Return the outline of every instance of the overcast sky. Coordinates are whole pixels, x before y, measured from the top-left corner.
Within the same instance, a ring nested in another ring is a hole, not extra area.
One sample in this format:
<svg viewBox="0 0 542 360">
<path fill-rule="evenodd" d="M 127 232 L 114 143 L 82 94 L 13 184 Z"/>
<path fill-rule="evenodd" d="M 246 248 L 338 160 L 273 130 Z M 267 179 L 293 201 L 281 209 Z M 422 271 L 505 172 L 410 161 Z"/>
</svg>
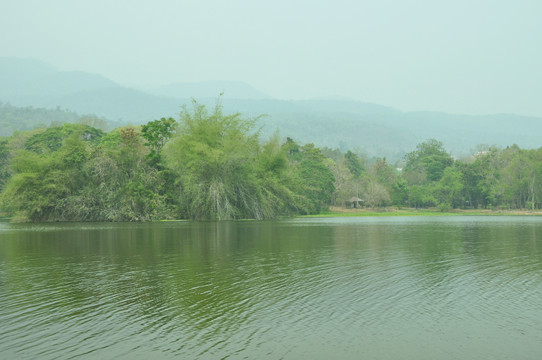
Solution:
<svg viewBox="0 0 542 360">
<path fill-rule="evenodd" d="M 245 82 L 274 97 L 285 99 L 337 96 L 392 106 L 402 110 L 434 110 L 458 113 L 515 113 L 542 117 L 542 0 L 389 0 L 327 1 L 275 0 L 271 1 L 245 0 L 125 0 L 5 0 L 0 3 L 0 56 L 30 57 L 46 61 L 61 70 L 81 70 L 101 74 L 125 85 L 147 87 L 179 81 L 236 80 Z"/>
</svg>

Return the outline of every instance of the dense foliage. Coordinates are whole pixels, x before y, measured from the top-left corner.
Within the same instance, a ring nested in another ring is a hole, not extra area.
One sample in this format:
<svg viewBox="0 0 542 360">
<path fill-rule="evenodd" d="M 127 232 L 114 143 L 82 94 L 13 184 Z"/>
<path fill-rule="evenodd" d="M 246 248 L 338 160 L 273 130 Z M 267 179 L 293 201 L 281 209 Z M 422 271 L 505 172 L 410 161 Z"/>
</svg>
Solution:
<svg viewBox="0 0 542 360">
<path fill-rule="evenodd" d="M 351 195 L 362 197 L 366 206 L 401 205 L 413 207 L 436 207 L 444 211 L 455 208 L 514 209 L 535 209 L 540 208 L 542 196 L 542 148 L 529 150 L 521 149 L 515 145 L 502 149 L 489 147 L 465 159 L 454 160 L 439 141 L 431 139 L 418 145 L 416 149 L 404 156 L 404 168 L 398 169 L 386 163 L 386 158 L 378 159 L 371 164 L 365 164 L 367 171 L 360 177 L 356 177 L 357 171 L 351 171 L 353 157 L 347 153 L 342 160 L 332 162 L 332 169 L 336 179 L 335 185 L 334 204 L 341 205 L 346 202 Z"/>
<path fill-rule="evenodd" d="M 224 115 L 220 106 L 211 111 L 195 102 L 192 110 L 183 109 L 179 124 L 172 118 L 156 120 L 140 127 L 124 127 L 105 133 L 88 125 L 70 124 L 15 134 L 11 137 L 0 139 L 0 178 L 2 209 L 14 215 L 14 220 L 29 221 L 142 221 L 173 218 L 208 219 L 270 218 L 298 213 L 313 213 L 328 206 L 333 192 L 333 175 L 324 163 L 325 157 L 312 144 L 300 146 L 291 141 L 282 145 L 276 136 L 262 144 L 254 127 L 254 120 L 243 119 L 239 114 Z"/>
<path fill-rule="evenodd" d="M 542 150 L 525 150 L 513 145 L 505 149 L 487 148 L 466 159 L 456 160 L 445 150 L 442 143 L 432 139 L 422 143 L 405 156 L 402 170 L 382 158 L 370 161 L 359 152 L 317 148 L 312 144 L 300 145 L 290 138 L 281 142 L 277 134 L 263 143 L 255 126 L 256 119 L 247 119 L 238 114 L 224 114 L 220 105 L 211 110 L 195 102 L 191 109 L 183 108 L 179 121 L 167 117 L 136 127 L 120 127 L 108 133 L 86 124 L 66 124 L 22 132 L 0 138 L 0 210 L 20 221 L 149 221 L 159 219 L 225 220 L 246 218 L 265 219 L 298 214 L 318 213 L 331 205 L 353 207 L 380 207 L 384 206 L 435 207 L 444 210 L 455 208 L 539 208 L 542 195 Z"/>
</svg>

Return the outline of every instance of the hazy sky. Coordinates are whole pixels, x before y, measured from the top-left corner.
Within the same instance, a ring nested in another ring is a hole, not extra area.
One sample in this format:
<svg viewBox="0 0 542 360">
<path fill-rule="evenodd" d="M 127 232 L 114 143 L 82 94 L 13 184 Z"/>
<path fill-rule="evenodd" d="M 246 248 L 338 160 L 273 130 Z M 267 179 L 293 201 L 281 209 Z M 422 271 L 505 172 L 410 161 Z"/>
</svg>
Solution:
<svg viewBox="0 0 542 360">
<path fill-rule="evenodd" d="M 125 0 L 5 0 L 0 3 L 0 56 L 32 57 L 49 62 L 61 70 L 81 70 L 101 74 L 125 85 L 144 87 L 180 81 L 225 80 L 243 81 L 272 96 L 285 99 L 337 96 L 392 106 L 404 110 L 435 110 L 459 113 L 512 113 L 542 116 L 542 0 L 419 0 L 325 1 L 275 0 L 271 1 L 243 0 Z"/>
</svg>

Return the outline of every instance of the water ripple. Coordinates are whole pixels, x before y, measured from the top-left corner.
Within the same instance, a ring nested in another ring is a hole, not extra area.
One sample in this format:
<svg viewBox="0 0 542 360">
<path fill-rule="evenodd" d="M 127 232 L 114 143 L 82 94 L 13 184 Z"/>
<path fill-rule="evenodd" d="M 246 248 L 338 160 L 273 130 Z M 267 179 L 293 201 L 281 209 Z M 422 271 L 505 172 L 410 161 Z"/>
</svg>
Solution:
<svg viewBox="0 0 542 360">
<path fill-rule="evenodd" d="M 542 225 L 532 222 L 508 227 L 489 221 L 401 221 L 374 221 L 360 220 L 312 222 L 297 221 L 250 223 L 233 223 L 218 227 L 213 224 L 188 224 L 139 227 L 123 238 L 115 226 L 85 227 L 80 242 L 74 235 L 75 228 L 71 226 L 64 232 L 62 225 L 47 229 L 45 238 L 36 227 L 28 231 L 6 231 L 0 245 L 0 357 L 54 359 L 89 358 L 196 358 L 207 359 L 270 358 L 375 358 L 522 359 L 537 358 L 542 331 L 542 243 L 535 233 L 542 234 Z M 200 237 L 215 234 L 216 238 Z"/>
</svg>

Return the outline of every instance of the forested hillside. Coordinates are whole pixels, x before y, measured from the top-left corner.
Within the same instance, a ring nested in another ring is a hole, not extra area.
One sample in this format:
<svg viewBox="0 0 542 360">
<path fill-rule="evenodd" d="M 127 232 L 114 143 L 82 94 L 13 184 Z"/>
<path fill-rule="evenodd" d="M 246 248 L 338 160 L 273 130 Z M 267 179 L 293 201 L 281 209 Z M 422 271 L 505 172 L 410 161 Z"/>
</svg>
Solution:
<svg viewBox="0 0 542 360">
<path fill-rule="evenodd" d="M 405 112 L 385 106 L 358 101 L 322 99 L 304 100 L 284 100 L 271 98 L 247 84 L 230 82 L 175 83 L 146 91 L 123 86 L 99 75 L 80 72 L 61 72 L 46 64 L 31 60 L 0 58 L 0 101 L 23 107 L 29 106 L 51 109 L 59 107 L 82 114 L 93 114 L 121 124 L 143 124 L 163 116 L 177 118 L 183 104 L 190 106 L 192 96 L 202 104 L 212 107 L 221 93 L 225 112 L 238 112 L 251 116 L 265 115 L 258 120 L 257 127 L 262 127 L 262 135 L 269 136 L 278 131 L 282 140 L 289 136 L 303 143 L 311 142 L 320 147 L 338 148 L 343 152 L 354 148 L 372 158 L 385 157 L 394 164 L 419 143 L 430 138 L 438 138 L 455 158 L 471 154 L 478 144 L 483 144 L 504 147 L 514 143 L 523 148 L 539 148 L 542 144 L 538 135 L 542 132 L 542 119 L 511 114 L 468 115 L 433 112 Z M 25 129 L 47 124 L 38 119 L 35 124 Z M 9 131 L 2 128 L 3 134 L 10 135 Z"/>
<path fill-rule="evenodd" d="M 36 108 L 30 106 L 24 107 L 18 107 L 7 104 L 0 103 L 0 136 L 10 136 L 16 131 L 27 131 L 33 129 L 49 127 L 52 124 L 74 123 L 78 122 L 87 124 L 105 129 L 115 127 L 114 123 L 103 118 L 100 118 L 94 115 L 86 115 L 82 116 L 72 111 L 58 108 L 54 109 Z"/>
<path fill-rule="evenodd" d="M 106 132 L 86 124 L 66 124 L 16 133 L 9 137 L 0 137 L 0 210 L 9 214 L 17 221 L 146 221 L 162 219 L 265 219 L 298 214 L 316 214 L 332 205 L 350 207 L 380 207 L 387 206 L 436 207 L 445 211 L 453 208 L 530 209 L 540 208 L 542 195 L 542 150 L 524 150 L 515 145 L 502 149 L 493 147 L 479 148 L 479 153 L 456 161 L 438 140 L 428 140 L 419 144 L 403 158 L 404 167 L 400 172 L 383 157 L 372 161 L 354 151 L 343 152 L 327 148 L 321 149 L 311 143 L 303 145 L 288 137 L 285 141 L 276 136 L 262 138 L 256 127 L 257 119 L 244 117 L 237 113 L 227 115 L 219 105 L 211 110 L 195 101 L 192 107 L 183 109 L 178 121 L 172 118 L 162 118 L 137 127 L 125 126 Z"/>
</svg>

